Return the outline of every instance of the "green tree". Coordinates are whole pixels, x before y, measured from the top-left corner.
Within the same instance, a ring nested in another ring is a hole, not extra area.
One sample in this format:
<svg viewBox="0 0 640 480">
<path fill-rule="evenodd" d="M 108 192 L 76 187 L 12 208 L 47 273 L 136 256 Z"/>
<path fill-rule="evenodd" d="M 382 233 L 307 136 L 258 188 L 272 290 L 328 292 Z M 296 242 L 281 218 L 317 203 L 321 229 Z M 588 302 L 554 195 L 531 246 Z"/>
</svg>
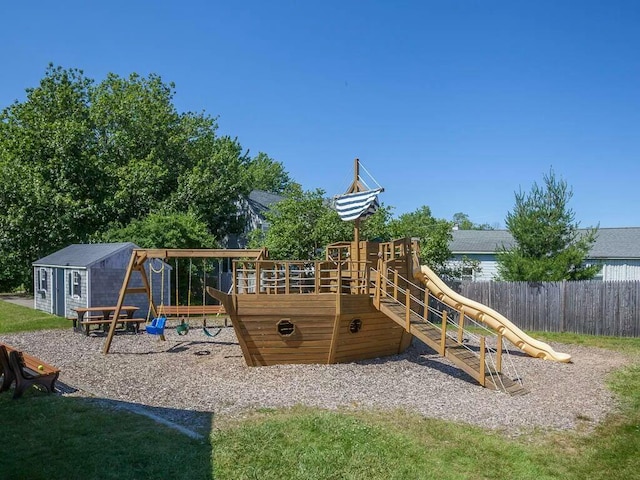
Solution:
<svg viewBox="0 0 640 480">
<path fill-rule="evenodd" d="M 452 224 L 445 220 L 433 218 L 429 206 L 423 206 L 413 212 L 404 214 L 391 221 L 390 230 L 393 238 L 406 237 L 417 238 L 420 242 L 420 256 L 421 264 L 426 264 L 441 276 L 449 271 L 447 262 L 451 256 L 449 244 L 452 238 L 451 230 Z"/>
<path fill-rule="evenodd" d="M 581 233 L 573 211 L 568 205 L 573 193 L 564 180 L 557 178 L 551 169 L 549 173 L 543 176 L 544 186 L 539 186 L 536 182 L 529 193 L 518 192 L 515 196 L 515 208 L 507 214 L 506 225 L 517 243 L 510 251 L 503 247 L 498 254 L 498 270 L 501 279 L 513 281 L 552 281 L 592 279 L 600 269 L 598 265 L 585 266 L 585 259 L 596 238 L 597 228 L 587 229 L 586 233 Z"/>
<path fill-rule="evenodd" d="M 477 224 L 471 221 L 468 215 L 462 212 L 459 212 L 453 215 L 452 222 L 459 230 L 495 230 L 492 226 L 486 223 L 482 224 Z"/>
<path fill-rule="evenodd" d="M 50 65 L 38 87 L 27 90 L 27 100 L 21 103 L 16 101 L 0 113 L 0 288 L 6 290 L 30 282 L 32 261 L 70 243 L 86 240 L 96 226 L 101 224 L 105 217 L 101 192 L 94 187 L 103 180 L 95 150 L 95 142 L 87 102 L 92 81 L 87 79 L 80 70 L 64 70 Z"/>
<path fill-rule="evenodd" d="M 265 215 L 270 227 L 266 234 L 252 233 L 250 237 L 250 246 L 254 248 L 263 246 L 268 248 L 270 257 L 276 259 L 287 259 L 310 260 L 323 258 L 325 248 L 328 244 L 343 240 L 348 240 L 353 237 L 352 226 L 351 222 L 343 222 L 324 197 L 324 191 L 319 189 L 312 191 L 303 191 L 298 187 L 294 187 L 289 193 L 285 199 L 274 205 Z"/>
<path fill-rule="evenodd" d="M 157 74 L 144 77 L 132 73 L 127 79 L 110 73 L 99 85 L 84 76 L 83 71 L 50 66 L 38 86 L 27 90 L 26 101 L 13 103 L 0 113 L 0 288 L 7 289 L 30 283 L 32 261 L 74 242 L 84 242 L 106 231 L 125 227 L 136 220 L 144 219 L 152 212 L 191 212 L 207 226 L 208 234 L 220 239 L 225 235 L 239 230 L 242 219 L 238 217 L 236 202 L 252 188 L 246 171 L 250 160 L 236 139 L 216 136 L 216 120 L 203 114 L 178 113 L 173 103 L 174 84 L 165 84 Z M 269 165 L 264 155 L 259 163 Z"/>
<path fill-rule="evenodd" d="M 193 210 L 207 225 L 210 233 L 219 240 L 229 233 L 240 233 L 244 226 L 244 218 L 237 216 L 239 199 L 249 194 L 249 188 L 244 170 L 249 160 L 238 141 L 229 137 L 220 137 L 213 142 L 207 155 L 203 156 L 196 164 L 179 179 L 179 184 L 171 199 L 171 208 L 178 211 Z"/>
<path fill-rule="evenodd" d="M 151 213 L 139 220 L 134 220 L 124 227 L 113 228 L 100 235 L 98 240 L 106 242 L 132 242 L 143 248 L 181 248 L 185 249 L 200 248 L 215 248 L 219 246 L 216 240 L 208 231 L 207 225 L 203 222 L 192 212 L 163 212 L 161 213 Z"/>
<path fill-rule="evenodd" d="M 386 242 L 392 240 L 392 235 L 390 227 L 392 219 L 392 208 L 385 205 L 381 204 L 374 214 L 361 221 L 360 236 L 362 240 L 372 240 Z M 353 225 L 350 221 L 351 226 L 351 230 L 353 229 Z M 351 233 L 349 237 L 350 238 L 354 237 Z"/>
<path fill-rule="evenodd" d="M 132 220 L 144 217 L 150 212 L 169 205 L 170 199 L 196 167 L 207 161 L 216 143 L 215 133 L 217 126 L 214 119 L 204 115 L 189 113 L 179 114 L 173 104 L 174 84 L 165 84 L 159 76 L 152 74 L 145 78 L 133 73 L 127 79 L 114 74 L 108 74 L 105 80 L 90 90 L 90 112 L 96 135 L 98 155 L 108 179 L 99 186 L 105 190 L 105 202 L 110 211 L 109 216 L 124 226 Z"/>
<path fill-rule="evenodd" d="M 285 169 L 282 163 L 276 161 L 270 158 L 267 154 L 261 152 L 248 162 L 247 169 L 248 181 L 251 189 L 256 189 L 278 194 L 284 194 L 294 183 Z"/>
</svg>

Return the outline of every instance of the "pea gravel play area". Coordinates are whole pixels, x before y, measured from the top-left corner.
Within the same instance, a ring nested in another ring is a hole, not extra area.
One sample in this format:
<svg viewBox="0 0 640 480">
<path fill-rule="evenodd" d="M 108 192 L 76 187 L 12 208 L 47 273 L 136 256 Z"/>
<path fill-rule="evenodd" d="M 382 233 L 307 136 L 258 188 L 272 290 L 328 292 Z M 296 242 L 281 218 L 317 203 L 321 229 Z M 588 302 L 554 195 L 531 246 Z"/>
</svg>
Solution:
<svg viewBox="0 0 640 480">
<path fill-rule="evenodd" d="M 534 428 L 553 429 L 569 429 L 594 425 L 616 406 L 614 397 L 605 384 L 607 374 L 631 362 L 624 354 L 598 348 L 552 344 L 555 349 L 572 354 L 573 363 L 559 363 L 532 358 L 517 353 L 511 356 L 529 394 L 513 397 L 481 387 L 464 373 L 417 341 L 403 354 L 354 363 L 325 365 L 283 365 L 264 367 L 246 367 L 233 328 L 223 328 L 214 339 L 194 329 L 186 336 L 178 336 L 174 330 L 166 330 L 167 342 L 145 334 L 116 335 L 109 355 L 102 355 L 104 336 L 87 336 L 68 330 L 52 330 L 6 335 L 0 340 L 26 351 L 61 369 L 60 380 L 66 395 L 105 399 L 151 407 L 153 411 L 182 426 L 204 432 L 211 426 L 199 425 L 199 412 L 212 412 L 217 419 L 238 417 L 254 409 L 288 407 L 298 405 L 331 409 L 403 409 L 431 417 L 460 422 L 501 430 L 510 435 L 524 433 Z"/>
</svg>

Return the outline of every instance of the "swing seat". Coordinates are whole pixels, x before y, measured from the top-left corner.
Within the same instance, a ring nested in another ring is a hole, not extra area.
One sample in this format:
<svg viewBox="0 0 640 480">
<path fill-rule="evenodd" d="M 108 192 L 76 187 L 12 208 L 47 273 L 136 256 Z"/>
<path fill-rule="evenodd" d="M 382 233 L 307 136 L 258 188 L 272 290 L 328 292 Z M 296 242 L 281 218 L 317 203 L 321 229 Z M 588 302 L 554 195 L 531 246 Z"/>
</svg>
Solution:
<svg viewBox="0 0 640 480">
<path fill-rule="evenodd" d="M 159 317 L 153 318 L 152 322 L 146 328 L 146 332 L 150 334 L 157 335 L 163 335 L 167 318 L 164 315 Z"/>
<path fill-rule="evenodd" d="M 206 326 L 203 326 L 203 333 L 207 336 L 212 338 L 216 336 L 221 332 L 221 328 L 217 328 L 219 329 L 214 333 L 211 333 L 207 328 Z"/>
<path fill-rule="evenodd" d="M 180 324 L 176 327 L 176 331 L 180 336 L 186 335 L 189 331 L 189 324 L 184 320 L 182 320 Z"/>
</svg>

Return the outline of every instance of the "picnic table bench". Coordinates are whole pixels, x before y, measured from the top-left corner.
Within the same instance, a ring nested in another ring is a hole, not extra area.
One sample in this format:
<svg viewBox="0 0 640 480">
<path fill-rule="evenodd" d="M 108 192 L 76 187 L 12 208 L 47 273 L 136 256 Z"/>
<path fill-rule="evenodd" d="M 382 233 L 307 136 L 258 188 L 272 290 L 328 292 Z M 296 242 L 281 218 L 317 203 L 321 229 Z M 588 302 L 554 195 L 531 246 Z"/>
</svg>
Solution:
<svg viewBox="0 0 640 480">
<path fill-rule="evenodd" d="M 44 362 L 36 357 L 26 353 L 6 344 L 0 344 L 0 368 L 3 375 L 2 383 L 0 385 L 0 392 L 8 390 L 14 381 L 16 384 L 13 396 L 14 399 L 19 398 L 31 385 L 39 385 L 43 387 L 51 394 L 55 388 L 55 384 L 61 370 Z"/>
<path fill-rule="evenodd" d="M 72 318 L 74 331 L 83 331 L 88 337 L 91 325 L 103 325 L 104 330 L 111 323 L 112 317 L 117 307 L 115 306 L 97 306 L 93 307 L 80 307 L 73 309 L 76 313 L 76 318 Z M 117 322 L 126 325 L 132 325 L 136 333 L 139 333 L 139 325 L 146 320 L 139 318 L 133 318 L 134 313 L 140 309 L 135 306 L 122 306 Z"/>
</svg>

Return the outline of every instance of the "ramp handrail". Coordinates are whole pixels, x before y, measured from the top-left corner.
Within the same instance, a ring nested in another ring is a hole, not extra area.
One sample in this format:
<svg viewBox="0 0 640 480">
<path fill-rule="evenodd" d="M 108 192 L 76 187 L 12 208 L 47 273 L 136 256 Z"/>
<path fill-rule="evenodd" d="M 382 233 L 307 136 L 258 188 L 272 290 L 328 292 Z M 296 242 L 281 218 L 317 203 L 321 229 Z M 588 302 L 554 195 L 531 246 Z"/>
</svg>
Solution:
<svg viewBox="0 0 640 480">
<path fill-rule="evenodd" d="M 444 303 L 430 292 L 399 274 L 397 270 L 387 268 L 384 273 L 372 268 L 371 278 L 375 280 L 375 294 L 374 301 L 379 309 L 382 298 L 390 300 L 395 304 L 403 307 L 407 321 L 405 328 L 410 329 L 410 319 L 415 319 L 428 324 L 440 332 L 442 349 L 439 353 L 444 355 L 445 338 L 448 338 L 480 359 L 481 365 L 496 386 L 506 391 L 502 378 L 498 373 L 502 373 L 503 369 L 502 359 L 505 353 L 509 364 L 506 370 L 521 384 L 521 380 L 517 374 L 508 348 L 501 334 L 491 330 L 471 317 L 465 315 L 463 311 L 457 311 Z M 440 317 L 440 325 L 427 319 L 431 315 Z M 486 342 L 487 337 L 495 340 L 495 347 Z M 413 305 L 422 310 L 423 314 L 411 307 Z M 479 382 L 484 385 L 484 378 L 478 378 Z M 411 293 L 412 290 L 417 291 L 422 296 Z M 453 335 L 448 327 L 456 329 Z M 485 332 L 483 336 L 473 330 Z M 473 325 L 472 330 L 464 325 Z"/>
</svg>

